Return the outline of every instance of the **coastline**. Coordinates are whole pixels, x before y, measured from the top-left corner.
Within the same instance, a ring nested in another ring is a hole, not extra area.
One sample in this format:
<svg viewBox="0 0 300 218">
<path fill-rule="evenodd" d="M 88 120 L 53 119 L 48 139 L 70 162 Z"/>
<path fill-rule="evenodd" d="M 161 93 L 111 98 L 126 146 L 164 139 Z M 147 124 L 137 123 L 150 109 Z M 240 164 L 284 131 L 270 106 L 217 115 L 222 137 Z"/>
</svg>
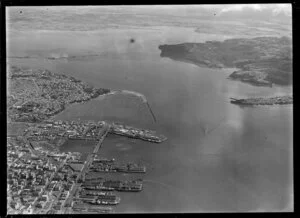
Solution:
<svg viewBox="0 0 300 218">
<path fill-rule="evenodd" d="M 207 41 L 204 43 L 185 43 L 169 45 L 167 44 L 157 46 L 161 52 L 160 56 L 169 58 L 176 61 L 191 63 L 200 67 L 215 68 L 221 69 L 226 68 L 237 68 L 237 70 L 232 72 L 228 78 L 250 84 L 254 86 L 261 86 L 272 87 L 272 85 L 292 85 L 292 74 L 291 39 L 288 37 L 256 37 L 251 39 L 245 38 L 234 38 L 221 41 Z"/>
<path fill-rule="evenodd" d="M 231 102 L 232 104 L 245 105 L 245 106 L 248 105 L 254 106 L 259 105 L 282 105 L 293 104 L 293 97 L 291 96 L 278 96 L 274 97 L 265 97 L 253 98 L 239 99 L 231 98 Z"/>
<path fill-rule="evenodd" d="M 55 114 L 47 119 L 42 122 L 48 121 L 55 120 L 55 118 L 61 114 L 66 110 L 73 106 L 78 105 L 82 105 L 87 103 L 93 100 L 96 100 L 98 98 L 105 97 L 111 95 L 115 92 L 117 91 L 114 90 L 112 90 L 108 93 L 106 93 L 98 96 L 94 98 L 92 98 L 88 100 L 80 102 L 75 102 L 64 106 L 66 107 L 61 111 L 59 113 Z"/>
<path fill-rule="evenodd" d="M 13 96 L 8 103 L 8 122 L 18 122 L 37 123 L 53 119 L 64 111 L 70 106 L 74 104 L 83 104 L 102 95 L 110 93 L 110 89 L 97 88 L 89 85 L 82 81 L 71 76 L 66 75 L 62 73 L 54 73 L 46 69 L 42 69 L 22 68 L 21 66 L 9 65 L 8 70 L 8 80 L 12 87 L 9 87 L 8 92 L 8 97 Z M 22 92 L 22 89 L 30 88 L 27 93 Z M 13 87 L 17 88 L 19 89 L 13 89 Z"/>
</svg>

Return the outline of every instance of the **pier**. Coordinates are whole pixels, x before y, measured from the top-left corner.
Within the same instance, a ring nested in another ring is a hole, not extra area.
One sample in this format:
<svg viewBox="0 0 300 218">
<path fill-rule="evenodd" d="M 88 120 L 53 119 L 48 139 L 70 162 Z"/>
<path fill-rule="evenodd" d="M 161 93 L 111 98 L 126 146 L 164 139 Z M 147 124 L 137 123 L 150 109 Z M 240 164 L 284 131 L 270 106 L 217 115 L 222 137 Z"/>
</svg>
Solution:
<svg viewBox="0 0 300 218">
<path fill-rule="evenodd" d="M 168 138 L 162 135 L 159 135 L 154 131 L 142 129 L 140 129 L 130 126 L 125 126 L 127 125 L 113 123 L 111 127 L 109 132 L 112 134 L 114 134 L 128 137 L 133 138 L 140 139 L 146 141 L 157 143 L 160 143 L 166 140 Z"/>
<path fill-rule="evenodd" d="M 50 177 L 45 187 L 47 187 L 51 183 L 54 178 L 64 166 L 70 166 L 74 163 L 81 163 L 81 168 L 72 170 L 74 178 L 72 177 L 73 184 L 69 186 L 67 192 L 63 192 L 64 188 L 60 190 L 55 200 L 51 199 L 52 203 L 48 205 L 44 212 L 49 208 L 58 208 L 56 213 L 61 214 L 71 213 L 77 211 L 76 206 L 73 211 L 73 203 L 80 199 L 78 191 L 82 189 L 96 191 L 110 191 L 112 190 L 124 192 L 138 192 L 142 191 L 142 180 L 127 181 L 111 180 L 100 181 L 95 185 L 83 185 L 90 169 L 100 172 L 139 173 L 146 173 L 146 167 L 131 163 L 117 165 L 112 163 L 114 159 L 110 160 L 106 159 L 95 159 L 108 133 L 139 139 L 151 142 L 160 143 L 167 139 L 164 135 L 159 135 L 154 131 L 145 129 L 141 129 L 121 124 L 107 123 L 103 121 L 97 123 L 78 123 L 62 121 L 56 121 L 41 124 L 29 128 L 24 135 L 24 141 L 33 158 L 38 159 L 46 159 L 56 166 L 54 174 Z M 64 161 L 59 161 L 54 158 L 64 156 L 66 154 L 48 154 L 45 156 L 38 150 L 36 150 L 34 144 L 32 145 L 29 137 L 36 137 L 39 139 L 52 140 L 54 135 L 67 141 L 68 138 L 92 140 L 93 148 L 89 151 L 85 161 L 71 160 L 67 157 Z M 97 194 L 97 200 L 93 201 L 92 204 L 99 205 L 116 205 L 120 200 L 112 201 L 104 196 L 102 200 Z M 34 210 L 38 210 L 39 200 L 45 192 L 45 188 L 35 199 L 32 205 Z M 56 205 L 60 196 L 62 200 L 60 205 Z M 89 211 L 90 205 L 83 205 Z M 100 214 L 101 209 L 97 210 Z M 87 203 L 90 202 L 83 200 Z"/>
<path fill-rule="evenodd" d="M 93 154 L 96 154 L 101 146 L 104 140 L 110 129 L 110 125 L 109 124 L 105 124 L 105 126 L 100 130 L 101 132 L 99 135 L 99 141 L 95 147 L 93 151 Z"/>
<path fill-rule="evenodd" d="M 81 171 L 78 175 L 76 181 L 77 181 L 76 184 L 73 185 L 70 191 L 70 193 L 65 201 L 64 206 L 65 208 L 65 205 L 71 205 L 72 200 L 76 191 L 80 185 L 78 185 L 82 182 L 78 182 L 81 180 L 84 181 L 86 172 L 94 158 L 95 154 L 97 153 L 110 129 L 110 125 L 109 124 L 105 124 L 100 130 L 99 137 L 98 141 L 93 151 L 93 152 L 88 155 L 83 167 Z M 63 211 L 66 211 L 66 207 L 65 210 Z"/>
</svg>

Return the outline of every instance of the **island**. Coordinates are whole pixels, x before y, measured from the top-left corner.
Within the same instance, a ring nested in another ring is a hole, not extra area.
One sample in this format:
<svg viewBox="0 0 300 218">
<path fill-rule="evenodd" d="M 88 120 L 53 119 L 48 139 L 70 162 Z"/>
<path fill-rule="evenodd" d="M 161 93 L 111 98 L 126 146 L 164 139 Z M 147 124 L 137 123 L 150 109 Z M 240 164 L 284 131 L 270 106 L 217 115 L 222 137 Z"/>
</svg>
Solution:
<svg viewBox="0 0 300 218">
<path fill-rule="evenodd" d="M 263 98 L 261 97 L 255 98 L 239 99 L 231 98 L 231 103 L 235 104 L 244 105 L 270 105 L 281 104 L 279 105 L 286 104 L 292 104 L 293 102 L 293 97 L 291 96 L 278 96 L 276 97 Z"/>
<path fill-rule="evenodd" d="M 159 48 L 161 51 L 160 57 L 167 57 L 175 60 L 192 63 L 197 65 L 204 66 L 211 68 L 238 68 L 229 77 L 230 79 L 237 80 L 257 86 L 272 86 L 273 84 L 280 85 L 292 85 L 292 42 L 291 38 L 283 36 L 284 37 L 267 37 L 245 38 L 238 38 L 228 39 L 222 42 L 220 41 L 207 41 L 204 43 L 186 43 L 171 45 L 160 45 Z"/>
</svg>

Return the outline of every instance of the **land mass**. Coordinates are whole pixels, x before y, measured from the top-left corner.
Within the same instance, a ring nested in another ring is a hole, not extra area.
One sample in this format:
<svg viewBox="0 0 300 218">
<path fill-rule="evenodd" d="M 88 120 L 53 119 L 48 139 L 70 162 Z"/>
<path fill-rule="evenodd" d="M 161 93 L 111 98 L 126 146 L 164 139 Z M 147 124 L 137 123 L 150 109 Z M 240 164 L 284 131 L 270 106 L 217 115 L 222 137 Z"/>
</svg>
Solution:
<svg viewBox="0 0 300 218">
<path fill-rule="evenodd" d="M 229 77 L 230 79 L 237 80 L 258 86 L 272 86 L 272 84 L 283 85 L 292 85 L 292 40 L 288 37 L 257 37 L 252 39 L 240 38 L 229 39 L 222 42 L 218 41 L 208 41 L 204 43 L 186 43 L 171 45 L 160 45 L 159 48 L 161 51 L 161 57 L 167 57 L 175 60 L 192 63 L 212 68 L 222 68 L 226 67 L 231 68 L 238 68 L 239 70 L 233 72 Z"/>
<path fill-rule="evenodd" d="M 231 98 L 231 103 L 235 104 L 244 105 L 267 105 L 284 104 L 292 104 L 293 102 L 293 97 L 291 96 L 276 96 L 278 97 L 261 98 L 263 97 L 255 98 L 239 99 Z"/>
<path fill-rule="evenodd" d="M 47 119 L 64 110 L 66 106 L 78 102 L 84 102 L 110 92 L 110 89 L 96 88 L 91 86 L 75 78 L 66 76 L 67 75 L 53 73 L 47 70 L 36 70 L 20 68 L 13 66 L 9 66 L 8 71 L 8 89 L 7 104 L 8 122 L 40 122 Z"/>
</svg>

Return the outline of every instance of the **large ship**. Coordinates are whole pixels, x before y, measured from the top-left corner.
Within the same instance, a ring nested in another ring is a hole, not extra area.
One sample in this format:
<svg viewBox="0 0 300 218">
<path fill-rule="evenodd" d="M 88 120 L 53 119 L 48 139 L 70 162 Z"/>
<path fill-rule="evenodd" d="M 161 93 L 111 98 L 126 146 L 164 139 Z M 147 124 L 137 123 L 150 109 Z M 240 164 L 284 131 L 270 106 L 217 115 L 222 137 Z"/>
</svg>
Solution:
<svg viewBox="0 0 300 218">
<path fill-rule="evenodd" d="M 110 133 L 119 135 L 126 136 L 130 138 L 142 139 L 143 140 L 158 143 L 160 143 L 166 140 L 168 138 L 162 135 L 158 135 L 153 131 L 147 130 L 143 130 L 135 128 L 130 126 L 126 126 L 121 124 L 112 124 L 111 128 L 110 129 Z"/>
<path fill-rule="evenodd" d="M 91 166 L 90 171 L 95 172 L 101 172 L 105 173 L 106 171 L 106 173 L 117 172 L 117 170 L 111 169 L 107 167 L 108 168 L 102 167 L 92 167 Z"/>
<path fill-rule="evenodd" d="M 95 196 L 102 199 L 109 199 L 114 200 L 118 197 L 112 192 L 105 192 L 89 191 L 84 191 L 80 194 L 82 194 L 82 196 Z"/>
<path fill-rule="evenodd" d="M 74 204 L 74 206 L 72 208 L 73 211 L 78 212 L 90 212 L 103 213 L 107 213 L 112 212 L 112 208 L 110 207 L 96 206 L 91 206 L 87 208 L 85 204 L 79 203 L 81 204 Z"/>
<path fill-rule="evenodd" d="M 145 173 L 146 171 L 146 167 L 144 166 L 142 166 L 132 163 L 125 164 L 119 165 L 107 163 L 92 163 L 94 164 L 90 167 L 90 171 L 97 172 L 108 172 L 106 173 L 114 172 L 133 173 Z"/>
<path fill-rule="evenodd" d="M 122 181 L 116 180 L 108 180 L 104 181 L 102 185 L 105 187 L 112 188 L 116 189 L 120 187 L 122 183 Z"/>
<path fill-rule="evenodd" d="M 146 167 L 144 166 L 140 166 L 136 164 L 129 163 L 129 164 L 117 167 L 117 171 L 119 172 L 130 173 L 146 173 Z"/>
<path fill-rule="evenodd" d="M 120 197 L 110 193 L 108 194 L 104 194 L 95 196 L 85 195 L 81 195 L 78 199 L 87 203 L 96 204 L 111 205 L 115 205 L 119 203 L 120 201 Z"/>
<path fill-rule="evenodd" d="M 137 192 L 142 191 L 142 180 L 138 179 L 140 180 L 128 181 L 126 181 L 122 182 L 120 186 L 115 190 L 120 191 Z"/>
<path fill-rule="evenodd" d="M 138 192 L 142 191 L 142 184 L 124 184 L 118 188 L 117 187 L 117 191 L 132 192 Z"/>
<path fill-rule="evenodd" d="M 118 196 L 115 200 L 105 199 L 103 199 L 99 198 L 93 201 L 89 202 L 90 204 L 101 205 L 116 205 L 120 203 L 120 199 Z"/>
<path fill-rule="evenodd" d="M 112 187 L 103 186 L 99 185 L 97 186 L 84 186 L 84 189 L 88 190 L 99 191 L 112 191 L 116 189 Z"/>
<path fill-rule="evenodd" d="M 93 162 L 98 163 L 112 163 L 116 160 L 114 158 L 110 159 L 104 158 L 94 158 Z"/>
<path fill-rule="evenodd" d="M 117 172 L 117 171 L 113 165 L 109 163 L 93 163 L 91 167 L 89 169 L 90 171 L 97 172 Z"/>
<path fill-rule="evenodd" d="M 110 191 L 114 191 L 112 190 L 121 191 L 137 192 L 142 190 L 142 184 L 141 180 L 129 181 L 110 180 L 107 180 L 97 185 L 88 185 L 84 186 L 84 189 L 88 190 L 101 191 L 105 191 L 103 190 Z"/>
</svg>

